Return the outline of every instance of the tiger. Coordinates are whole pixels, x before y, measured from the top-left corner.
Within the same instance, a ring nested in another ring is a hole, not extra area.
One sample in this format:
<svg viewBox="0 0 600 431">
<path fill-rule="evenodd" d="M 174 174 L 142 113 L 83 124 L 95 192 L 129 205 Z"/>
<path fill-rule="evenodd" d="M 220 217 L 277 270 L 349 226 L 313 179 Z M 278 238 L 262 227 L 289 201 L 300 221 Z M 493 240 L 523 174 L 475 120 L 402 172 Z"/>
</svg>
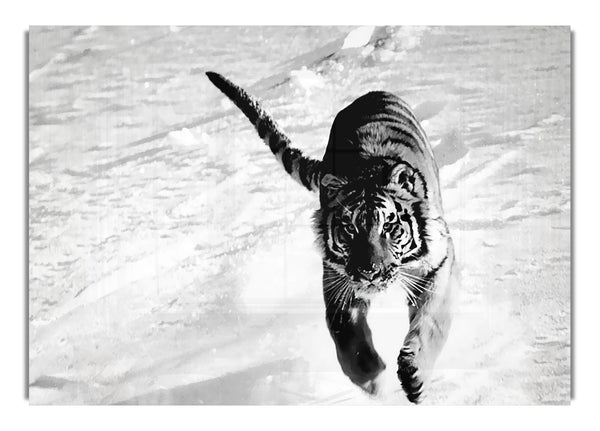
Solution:
<svg viewBox="0 0 600 431">
<path fill-rule="evenodd" d="M 438 170 L 431 144 L 409 105 L 396 95 L 383 91 L 372 91 L 361 96 L 335 115 L 322 161 L 311 158 L 292 146 L 289 138 L 253 96 L 218 73 L 206 72 L 208 79 L 241 110 L 288 174 L 303 187 L 318 194 L 320 207 L 314 212 L 313 225 L 322 259 L 322 280 L 326 322 L 342 371 L 352 382 L 370 395 L 376 396 L 381 392 L 385 363 L 376 350 L 367 318 L 372 299 L 379 292 L 396 287 L 403 288 L 407 299 L 409 326 L 397 359 L 397 375 L 408 400 L 416 405 L 423 402 L 434 364 L 446 341 L 452 321 L 454 254 L 454 247 L 443 212 Z"/>
</svg>

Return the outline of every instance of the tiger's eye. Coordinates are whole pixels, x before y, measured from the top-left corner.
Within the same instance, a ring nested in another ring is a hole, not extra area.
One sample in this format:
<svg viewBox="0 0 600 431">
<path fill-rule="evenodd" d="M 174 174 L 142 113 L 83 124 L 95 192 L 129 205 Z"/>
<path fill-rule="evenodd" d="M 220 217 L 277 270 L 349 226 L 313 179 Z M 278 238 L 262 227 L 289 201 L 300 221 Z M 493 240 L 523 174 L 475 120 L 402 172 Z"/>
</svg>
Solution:
<svg viewBox="0 0 600 431">
<path fill-rule="evenodd" d="M 354 225 L 351 223 L 344 223 L 343 226 L 344 231 L 348 234 L 350 235 L 354 235 L 356 233 L 356 229 Z"/>
<path fill-rule="evenodd" d="M 391 232 L 394 228 L 396 224 L 397 220 L 397 216 L 396 213 L 390 213 L 386 219 L 382 227 L 382 231 L 385 232 Z"/>
</svg>

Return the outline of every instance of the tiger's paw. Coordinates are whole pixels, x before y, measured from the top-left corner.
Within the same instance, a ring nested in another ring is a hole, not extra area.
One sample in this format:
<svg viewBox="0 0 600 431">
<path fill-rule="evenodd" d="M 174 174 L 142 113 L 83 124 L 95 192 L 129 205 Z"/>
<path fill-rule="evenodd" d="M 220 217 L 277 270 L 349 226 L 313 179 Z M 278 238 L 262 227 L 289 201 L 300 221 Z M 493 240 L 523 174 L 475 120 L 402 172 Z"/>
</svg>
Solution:
<svg viewBox="0 0 600 431">
<path fill-rule="evenodd" d="M 377 396 L 381 390 L 383 373 L 386 368 L 385 364 L 381 358 L 374 349 L 361 346 L 363 349 L 350 350 L 341 355 L 337 355 L 344 373 L 349 377 L 352 382 L 370 395 Z"/>
<path fill-rule="evenodd" d="M 384 374 L 382 371 L 378 376 L 363 383 L 358 385 L 362 389 L 368 394 L 373 397 L 377 397 L 384 393 Z"/>
<path fill-rule="evenodd" d="M 424 382 L 422 378 L 422 374 L 419 369 L 415 361 L 415 354 L 410 350 L 402 349 L 398 358 L 398 377 L 409 401 L 415 404 L 418 404 L 422 402 L 424 398 L 423 391 Z"/>
</svg>

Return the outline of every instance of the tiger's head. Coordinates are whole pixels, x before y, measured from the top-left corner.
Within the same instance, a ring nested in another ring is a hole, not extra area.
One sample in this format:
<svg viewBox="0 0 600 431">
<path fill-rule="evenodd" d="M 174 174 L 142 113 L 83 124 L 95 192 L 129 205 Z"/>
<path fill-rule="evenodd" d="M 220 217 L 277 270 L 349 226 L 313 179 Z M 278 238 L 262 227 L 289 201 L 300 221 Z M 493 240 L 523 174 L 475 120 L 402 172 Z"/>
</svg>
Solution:
<svg viewBox="0 0 600 431">
<path fill-rule="evenodd" d="M 395 279 L 403 266 L 423 255 L 425 247 L 423 218 L 424 219 L 426 188 L 422 176 L 407 163 L 399 163 L 385 169 L 375 170 L 375 173 L 352 181 L 330 174 L 325 174 L 321 181 L 321 209 L 318 213 L 317 224 L 325 259 L 329 268 L 350 283 L 357 294 L 369 294 L 385 289 L 389 283 Z"/>
</svg>

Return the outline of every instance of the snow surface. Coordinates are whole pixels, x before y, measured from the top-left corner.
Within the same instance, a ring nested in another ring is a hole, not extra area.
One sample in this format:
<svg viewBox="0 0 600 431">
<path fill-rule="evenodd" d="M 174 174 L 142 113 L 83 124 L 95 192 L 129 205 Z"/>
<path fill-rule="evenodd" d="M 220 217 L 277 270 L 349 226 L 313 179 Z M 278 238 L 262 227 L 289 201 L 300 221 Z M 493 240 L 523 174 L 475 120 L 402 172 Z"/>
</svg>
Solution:
<svg viewBox="0 0 600 431">
<path fill-rule="evenodd" d="M 570 46 L 568 28 L 349 28 L 300 27 L 34 28 L 30 32 L 29 198 L 30 402 L 37 404 L 123 403 L 132 404 L 408 404 L 395 377 L 395 361 L 408 324 L 403 295 L 392 289 L 377 299 L 369 316 L 375 343 L 387 364 L 386 391 L 380 398 L 368 398 L 341 373 L 326 327 L 320 289 L 321 267 L 310 224 L 319 200 L 296 185 L 276 163 L 248 123 L 203 76 L 206 69 L 221 72 L 259 97 L 300 149 L 321 158 L 334 114 L 358 96 L 375 88 L 395 92 L 413 105 L 436 149 L 447 219 L 456 245 L 460 274 L 460 301 L 450 337 L 438 361 L 426 404 L 564 404 L 570 400 Z"/>
</svg>

